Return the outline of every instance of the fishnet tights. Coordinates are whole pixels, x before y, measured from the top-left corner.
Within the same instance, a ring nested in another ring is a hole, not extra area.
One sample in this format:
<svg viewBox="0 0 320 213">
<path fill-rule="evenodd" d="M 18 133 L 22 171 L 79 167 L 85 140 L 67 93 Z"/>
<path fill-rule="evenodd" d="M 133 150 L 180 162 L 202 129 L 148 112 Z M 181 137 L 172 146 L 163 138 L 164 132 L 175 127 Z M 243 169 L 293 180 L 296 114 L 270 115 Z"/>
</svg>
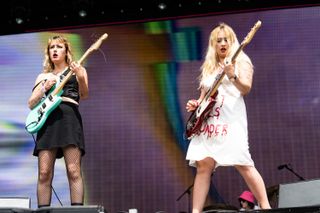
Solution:
<svg viewBox="0 0 320 213">
<path fill-rule="evenodd" d="M 71 145 L 72 146 L 68 146 L 65 148 L 63 150 L 67 172 L 69 183 L 70 190 L 71 204 L 74 204 L 79 205 L 83 204 L 84 196 L 84 189 L 82 176 L 81 171 L 81 152 L 79 148 L 75 146 Z"/>
<path fill-rule="evenodd" d="M 50 206 L 51 200 L 51 193 L 52 195 L 51 185 L 53 177 L 54 171 L 54 167 L 56 156 L 55 158 L 57 150 L 55 149 L 51 149 L 53 150 L 42 150 L 39 152 L 38 161 L 38 176 L 37 193 L 38 207 L 43 206 Z"/>
<path fill-rule="evenodd" d="M 81 171 L 81 153 L 80 149 L 75 146 L 71 145 L 64 148 L 63 151 L 66 166 L 69 185 L 70 190 L 71 204 L 79 205 L 83 205 L 84 195 L 84 189 L 82 176 Z M 52 193 L 51 186 L 54 173 L 54 164 L 55 164 L 57 149 L 52 149 L 50 150 L 40 150 L 38 158 L 38 169 L 39 167 L 38 176 L 37 195 L 38 203 L 38 207 L 43 206 L 50 206 Z"/>
</svg>

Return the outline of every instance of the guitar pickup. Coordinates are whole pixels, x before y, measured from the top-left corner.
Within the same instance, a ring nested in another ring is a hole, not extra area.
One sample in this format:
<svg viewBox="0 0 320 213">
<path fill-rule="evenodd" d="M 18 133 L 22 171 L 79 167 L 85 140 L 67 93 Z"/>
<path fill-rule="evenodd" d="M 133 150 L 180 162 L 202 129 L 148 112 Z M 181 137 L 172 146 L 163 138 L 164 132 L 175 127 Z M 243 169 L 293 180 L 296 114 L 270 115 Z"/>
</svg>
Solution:
<svg viewBox="0 0 320 213">
<path fill-rule="evenodd" d="M 40 121 L 44 113 L 43 109 L 41 108 L 39 108 L 38 111 L 38 123 Z"/>
</svg>

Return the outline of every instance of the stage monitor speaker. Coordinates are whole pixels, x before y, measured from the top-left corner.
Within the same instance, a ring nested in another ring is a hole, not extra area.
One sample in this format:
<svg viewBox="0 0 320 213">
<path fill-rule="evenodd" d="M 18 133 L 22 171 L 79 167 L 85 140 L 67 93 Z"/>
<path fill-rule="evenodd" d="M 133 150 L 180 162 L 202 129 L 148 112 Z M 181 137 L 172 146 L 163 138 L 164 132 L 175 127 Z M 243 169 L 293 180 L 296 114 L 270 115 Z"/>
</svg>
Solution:
<svg viewBox="0 0 320 213">
<path fill-rule="evenodd" d="M 279 198 L 278 207 L 281 208 L 292 207 L 296 207 L 311 206 L 320 205 L 320 179 L 316 179 L 318 180 L 313 180 L 297 182 L 294 183 L 282 184 L 279 185 Z"/>
<path fill-rule="evenodd" d="M 90 205 L 86 206 L 77 206 L 59 207 L 46 207 L 40 208 L 34 211 L 36 213 L 106 213 L 103 206 L 99 205 Z"/>
<path fill-rule="evenodd" d="M 21 208 L 1 208 L 0 206 L 0 213 L 33 213 L 33 210 L 29 209 Z"/>
<path fill-rule="evenodd" d="M 27 197 L 0 197 L 0 209 L 1 207 L 10 208 L 25 208 L 27 209 L 31 207 L 31 199 Z"/>
</svg>

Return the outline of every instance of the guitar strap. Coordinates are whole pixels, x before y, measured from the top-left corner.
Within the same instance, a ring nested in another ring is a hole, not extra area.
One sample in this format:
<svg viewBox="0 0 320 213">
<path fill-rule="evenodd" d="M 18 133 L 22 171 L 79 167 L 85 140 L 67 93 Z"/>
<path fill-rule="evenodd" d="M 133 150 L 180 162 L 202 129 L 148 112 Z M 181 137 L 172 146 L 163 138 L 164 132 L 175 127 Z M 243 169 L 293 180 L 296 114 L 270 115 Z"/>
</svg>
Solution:
<svg viewBox="0 0 320 213">
<path fill-rule="evenodd" d="M 70 69 L 66 69 L 66 71 L 65 71 L 59 76 L 60 78 L 60 82 L 63 80 L 65 76 L 69 73 Z M 47 80 L 48 79 L 43 79 L 45 80 L 39 81 L 32 89 L 32 93 L 34 90 L 39 84 L 43 82 L 44 84 Z"/>
<path fill-rule="evenodd" d="M 69 67 L 68 69 L 67 69 L 62 73 L 60 77 L 61 79 L 62 80 L 70 71 Z"/>
<path fill-rule="evenodd" d="M 36 87 L 41 83 L 43 82 L 44 83 L 48 80 L 46 79 L 43 80 L 39 82 L 32 88 L 32 93 Z"/>
</svg>

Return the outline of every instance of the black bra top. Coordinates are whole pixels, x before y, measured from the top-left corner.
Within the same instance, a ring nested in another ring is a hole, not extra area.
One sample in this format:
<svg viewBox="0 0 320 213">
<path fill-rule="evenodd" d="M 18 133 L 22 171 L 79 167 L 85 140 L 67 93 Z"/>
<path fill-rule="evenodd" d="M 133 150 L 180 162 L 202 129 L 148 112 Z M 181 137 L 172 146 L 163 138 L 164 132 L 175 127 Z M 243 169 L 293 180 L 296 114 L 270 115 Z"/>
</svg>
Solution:
<svg viewBox="0 0 320 213">
<path fill-rule="evenodd" d="M 79 103 L 80 98 L 79 91 L 79 86 L 77 80 L 76 75 L 72 75 L 68 81 L 66 83 L 63 88 L 63 92 L 61 96 L 63 97 L 67 97 L 72 99 Z M 60 74 L 60 81 L 62 81 L 64 77 L 68 74 L 69 70 L 68 68 L 61 76 Z M 42 82 L 41 80 L 40 82 L 33 87 L 32 91 Z M 46 95 L 48 95 L 51 90 L 50 90 L 46 92 Z M 44 79 L 44 81 L 45 82 L 48 79 Z"/>
<path fill-rule="evenodd" d="M 68 81 L 63 88 L 63 92 L 61 96 L 64 97 L 68 97 L 74 100 L 79 103 L 80 98 L 79 91 L 79 86 L 77 80 L 76 75 L 72 75 L 70 79 Z"/>
</svg>

